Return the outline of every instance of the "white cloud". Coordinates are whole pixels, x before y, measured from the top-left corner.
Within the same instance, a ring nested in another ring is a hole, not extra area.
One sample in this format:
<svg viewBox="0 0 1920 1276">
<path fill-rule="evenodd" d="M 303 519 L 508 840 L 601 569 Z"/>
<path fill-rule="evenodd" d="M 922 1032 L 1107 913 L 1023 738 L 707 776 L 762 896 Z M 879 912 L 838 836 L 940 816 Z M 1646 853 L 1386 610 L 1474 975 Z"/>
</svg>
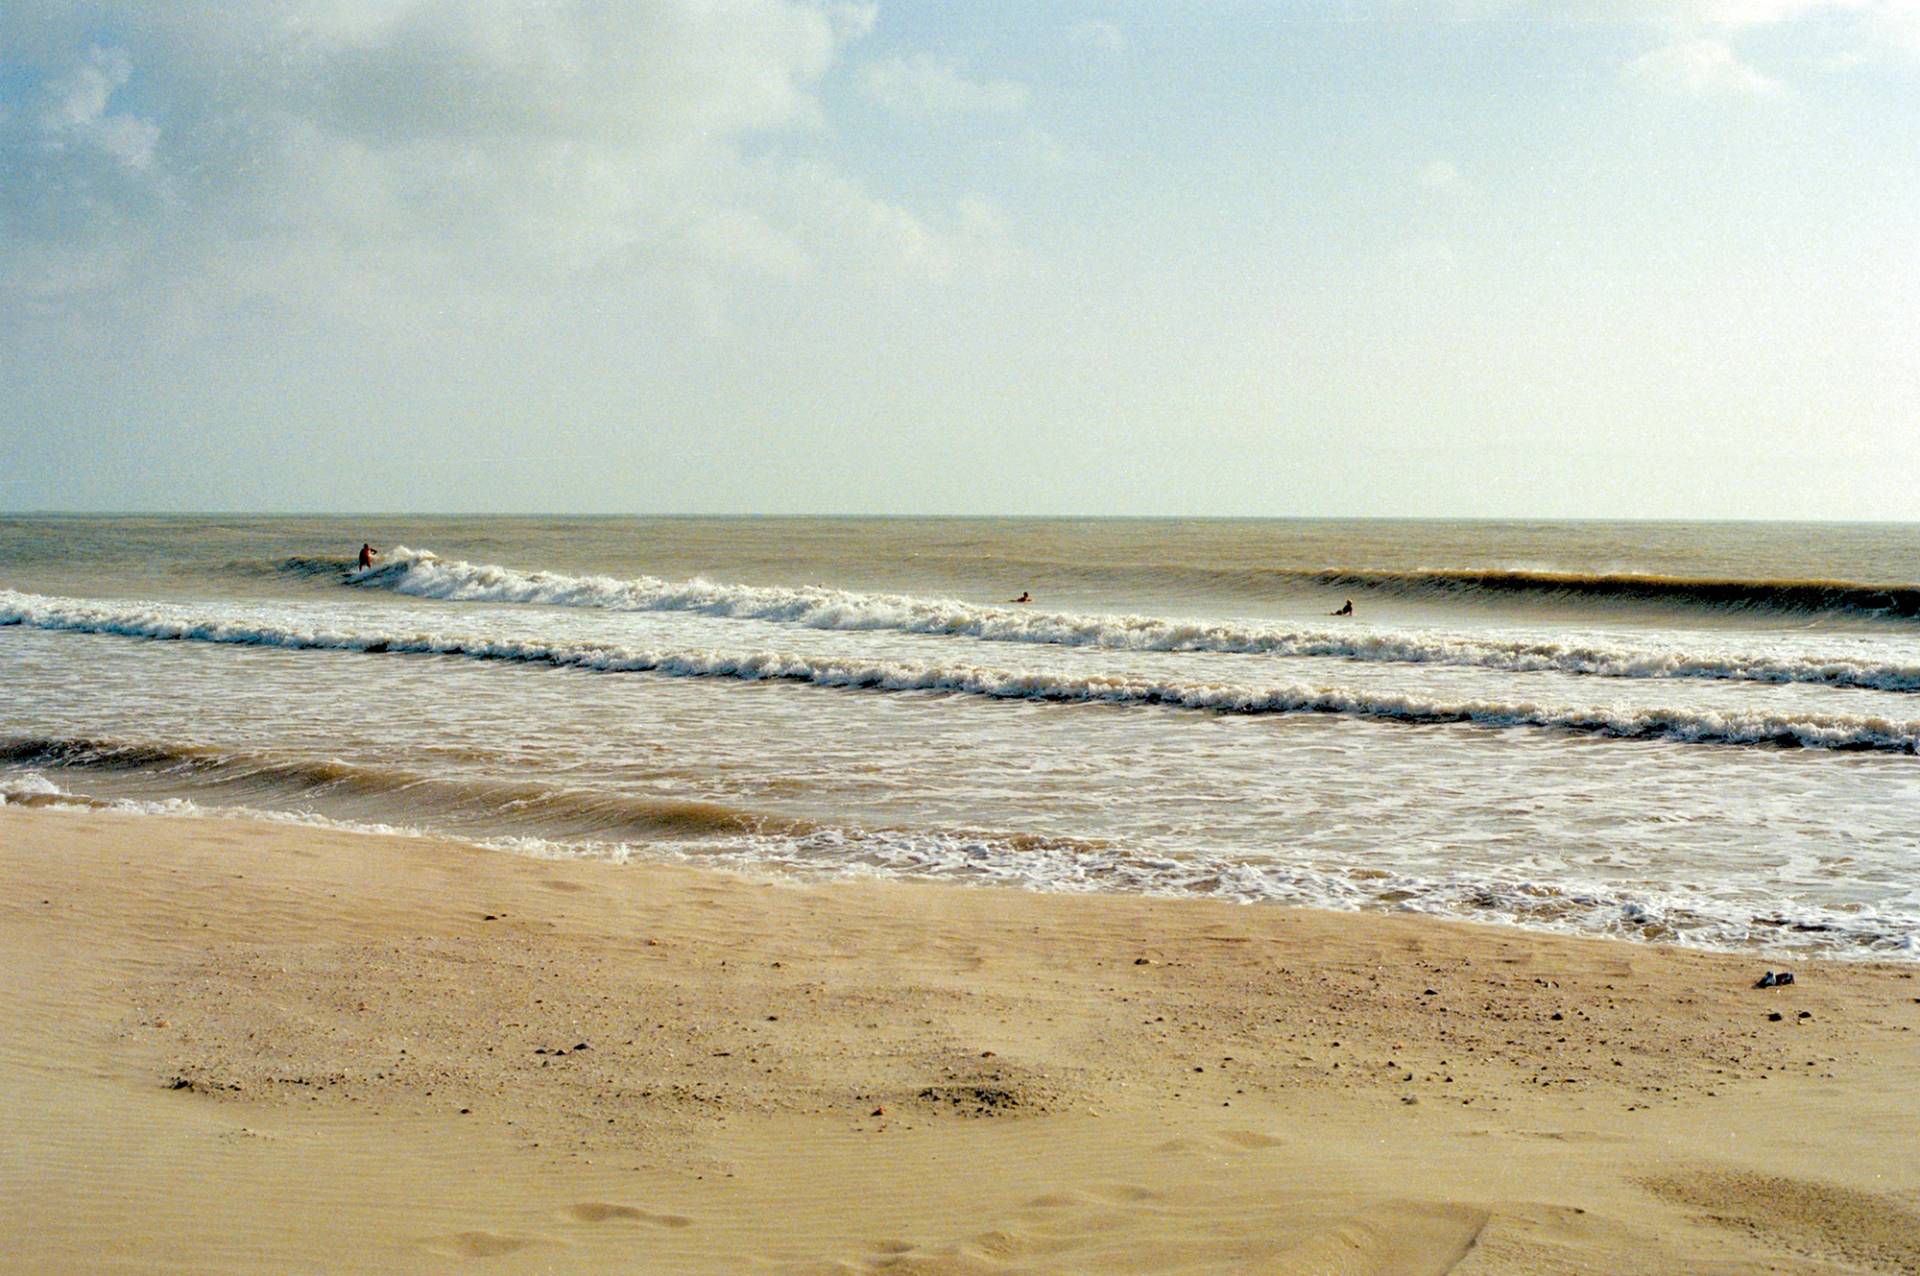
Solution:
<svg viewBox="0 0 1920 1276">
<path fill-rule="evenodd" d="M 1865 15 L 1901 7 L 1908 0 L 1691 0 L 1682 7 L 1682 18 L 1730 29 L 1745 27 L 1764 27 L 1830 15 Z"/>
<path fill-rule="evenodd" d="M 1828 35 L 1855 46 L 1866 62 L 1876 50 L 1920 54 L 1920 0 L 1419 0 L 1377 0 L 1391 12 L 1412 15 L 1439 9 L 1452 20 L 1467 22 L 1492 19 L 1580 25 L 1594 24 L 1651 29 L 1664 33 L 1669 42 L 1706 36 L 1734 37 L 1764 27 L 1825 25 Z"/>
<path fill-rule="evenodd" d="M 1085 20 L 1074 23 L 1069 29 L 1069 38 L 1079 46 L 1097 51 L 1108 56 L 1117 56 L 1125 52 L 1127 45 L 1126 35 L 1114 24 L 1098 20 Z"/>
<path fill-rule="evenodd" d="M 1091 172 L 1099 166 L 1095 157 L 1085 150 L 1071 145 L 1049 131 L 1034 125 L 1023 128 L 1013 143 L 1015 153 L 1021 160 L 1038 168 L 1055 172 Z"/>
<path fill-rule="evenodd" d="M 976 81 L 966 78 L 954 65 L 921 54 L 910 58 L 895 58 L 869 65 L 861 72 L 860 83 L 867 96 L 889 109 L 926 118 L 941 118 L 974 113 L 1012 114 L 1021 111 L 1029 100 L 1027 86 L 1006 80 Z"/>
<path fill-rule="evenodd" d="M 108 111 L 113 97 L 132 77 L 132 62 L 123 50 L 95 47 L 78 67 L 47 86 L 51 104 L 42 120 L 47 131 L 57 141 L 73 140 L 94 147 L 127 168 L 144 169 L 150 164 L 159 135 L 159 127 L 135 115 Z"/>
<path fill-rule="evenodd" d="M 852 41 L 869 35 L 876 24 L 878 13 L 878 4 L 871 2 L 841 2 L 828 4 L 826 12 L 840 38 L 845 41 Z"/>
<path fill-rule="evenodd" d="M 962 197 L 951 211 L 937 218 L 922 216 L 877 197 L 850 176 L 815 162 L 767 172 L 766 180 L 779 188 L 783 205 L 808 243 L 815 244 L 815 269 L 830 269 L 835 275 L 912 276 L 943 282 L 1000 276 L 1021 265 L 1021 255 L 1011 238 L 1011 224 L 995 204 L 981 196 Z"/>
<path fill-rule="evenodd" d="M 1768 25 L 1797 20 L 1823 13 L 1857 13 L 1876 7 L 1870 0 L 1698 0 L 1686 7 L 1697 20 L 1713 25 L 1731 28 Z"/>
<path fill-rule="evenodd" d="M 1708 31 L 1741 32 L 1758 27 L 1824 23 L 1851 46 L 1846 60 L 1853 65 L 1867 65 L 1886 55 L 1905 56 L 1920 54 L 1920 0 L 1680 0 L 1660 10 L 1668 29 L 1682 36 Z"/>
<path fill-rule="evenodd" d="M 355 322 L 456 322 L 460 314 L 526 315 L 587 287 L 644 301 L 649 294 L 720 299 L 756 281 L 813 279 L 824 259 L 940 279 L 968 260 L 983 236 L 953 217 L 926 220 L 817 165 L 799 165 L 766 139 L 811 137 L 823 118 L 817 84 L 875 18 L 872 4 L 765 0 L 440 0 L 233 0 L 225 5 L 128 4 L 115 19 L 116 48 L 89 49 L 90 4 L 47 2 L 0 8 L 0 46 L 57 71 L 37 86 L 37 116 L 0 122 L 1 294 L 114 287 L 216 310 L 237 295 L 353 314 Z M 973 86 L 989 105 L 1025 98 L 1023 87 Z M 100 168 L 146 172 L 144 183 L 97 181 Z M 130 83 L 139 90 L 140 114 L 123 105 Z M 126 313 L 158 313 L 128 294 Z"/>
<path fill-rule="evenodd" d="M 1462 176 L 1458 168 L 1452 162 L 1442 159 L 1434 159 L 1422 166 L 1417 175 L 1418 184 L 1427 191 L 1442 192 L 1458 189 L 1462 181 Z"/>
<path fill-rule="evenodd" d="M 1782 92 L 1782 85 L 1739 59 L 1725 41 L 1701 38 L 1680 41 L 1652 50 L 1628 63 L 1621 73 L 1626 80 L 1660 91 L 1701 97 L 1717 95 L 1764 96 Z"/>
</svg>

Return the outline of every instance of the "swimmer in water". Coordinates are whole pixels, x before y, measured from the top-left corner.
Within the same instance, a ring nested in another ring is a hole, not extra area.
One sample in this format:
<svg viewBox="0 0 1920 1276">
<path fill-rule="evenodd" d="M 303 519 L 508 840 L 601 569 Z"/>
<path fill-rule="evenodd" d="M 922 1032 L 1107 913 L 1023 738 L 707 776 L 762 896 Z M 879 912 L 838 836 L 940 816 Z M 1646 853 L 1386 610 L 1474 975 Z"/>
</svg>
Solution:
<svg viewBox="0 0 1920 1276">
<path fill-rule="evenodd" d="M 1350 598 L 1346 600 L 1341 608 L 1329 614 L 1336 617 L 1350 616 L 1354 614 L 1354 608 L 1352 600 Z"/>
<path fill-rule="evenodd" d="M 363 543 L 358 556 L 358 569 L 363 570 L 370 568 L 373 563 L 373 558 L 379 551 L 373 548 L 367 543 Z"/>
<path fill-rule="evenodd" d="M 1033 602 L 1030 591 L 1023 591 L 1018 597 L 1008 601 L 1017 604 L 1025 604 Z"/>
</svg>

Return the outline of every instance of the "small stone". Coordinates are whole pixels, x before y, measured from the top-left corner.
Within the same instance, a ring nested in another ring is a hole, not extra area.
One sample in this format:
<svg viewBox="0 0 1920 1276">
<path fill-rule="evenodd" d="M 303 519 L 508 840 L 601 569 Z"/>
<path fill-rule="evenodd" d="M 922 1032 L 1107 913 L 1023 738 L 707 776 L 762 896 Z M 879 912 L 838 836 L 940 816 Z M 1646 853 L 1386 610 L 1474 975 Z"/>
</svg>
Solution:
<svg viewBox="0 0 1920 1276">
<path fill-rule="evenodd" d="M 1803 1010 L 1804 1011 L 1799 1012 L 1797 1018 L 1802 1019 L 1808 1019 L 1812 1018 L 1811 1012 Z"/>
<path fill-rule="evenodd" d="M 1151 959 L 1147 957 L 1143 956 L 1135 958 L 1133 964 L 1137 965 L 1147 965 L 1151 964 Z"/>
<path fill-rule="evenodd" d="M 574 1051 L 585 1051 L 590 1049 L 589 1043 L 585 1041 L 580 1041 L 573 1048 Z"/>
<path fill-rule="evenodd" d="M 1767 1019 L 1772 1022 L 1776 1022 L 1781 1021 L 1784 1017 L 1782 1012 L 1770 1012 Z"/>
<path fill-rule="evenodd" d="M 884 1106 L 879 1106 L 874 1109 L 870 1115 L 876 1117 L 884 1116 L 886 1113 Z"/>
<path fill-rule="evenodd" d="M 1549 1017 L 1553 1021 L 1564 1021 L 1564 1015 L 1560 1012 L 1555 1012 Z"/>
</svg>

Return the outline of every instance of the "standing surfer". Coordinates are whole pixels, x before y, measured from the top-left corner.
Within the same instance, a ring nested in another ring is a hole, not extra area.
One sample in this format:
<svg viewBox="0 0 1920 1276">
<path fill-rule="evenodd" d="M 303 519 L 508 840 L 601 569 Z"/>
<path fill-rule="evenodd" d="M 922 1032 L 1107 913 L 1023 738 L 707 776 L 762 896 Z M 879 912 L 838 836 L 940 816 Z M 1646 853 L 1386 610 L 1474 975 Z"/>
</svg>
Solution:
<svg viewBox="0 0 1920 1276">
<path fill-rule="evenodd" d="M 379 552 L 368 544 L 364 542 L 359 552 L 357 566 L 359 570 L 369 569 L 373 564 L 373 556 Z"/>
</svg>

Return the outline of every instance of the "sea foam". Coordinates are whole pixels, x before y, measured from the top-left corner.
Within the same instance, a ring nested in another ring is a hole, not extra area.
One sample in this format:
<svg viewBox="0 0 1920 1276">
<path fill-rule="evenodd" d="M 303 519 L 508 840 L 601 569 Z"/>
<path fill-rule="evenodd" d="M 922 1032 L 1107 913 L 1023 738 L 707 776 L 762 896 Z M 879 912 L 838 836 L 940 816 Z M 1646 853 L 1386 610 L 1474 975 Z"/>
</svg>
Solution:
<svg viewBox="0 0 1920 1276">
<path fill-rule="evenodd" d="M 576 576 L 443 559 L 429 552 L 397 547 L 383 564 L 345 576 L 348 583 L 424 598 L 641 612 L 685 612 L 718 618 L 769 621 L 822 630 L 895 632 L 1017 643 L 1143 651 L 1335 658 L 1359 662 L 1427 664 L 1616 678 L 1717 680 L 1780 684 L 1798 683 L 1901 693 L 1920 692 L 1920 663 L 1854 658 L 1699 652 L 1586 644 L 1221 623 L 1122 615 L 1083 615 L 890 594 L 853 592 L 819 587 L 765 587 L 694 580 L 675 582 L 649 577 Z"/>
<path fill-rule="evenodd" d="M 1251 715 L 1322 714 L 1410 724 L 1548 728 L 1620 739 L 1655 739 L 1689 743 L 1778 746 L 1902 753 L 1920 753 L 1920 722 L 1870 715 L 1546 704 L 1534 701 L 1460 700 L 1332 686 L 1203 683 L 1113 675 L 1071 675 L 1053 671 L 762 652 L 670 651 L 605 643 L 377 628 L 340 628 L 166 604 L 109 604 L 0 590 L 0 624 L 138 638 L 360 653 L 437 655 L 614 673 L 645 673 L 674 677 L 793 682 L 829 688 L 957 694 L 987 698 L 1155 707 Z"/>
</svg>

